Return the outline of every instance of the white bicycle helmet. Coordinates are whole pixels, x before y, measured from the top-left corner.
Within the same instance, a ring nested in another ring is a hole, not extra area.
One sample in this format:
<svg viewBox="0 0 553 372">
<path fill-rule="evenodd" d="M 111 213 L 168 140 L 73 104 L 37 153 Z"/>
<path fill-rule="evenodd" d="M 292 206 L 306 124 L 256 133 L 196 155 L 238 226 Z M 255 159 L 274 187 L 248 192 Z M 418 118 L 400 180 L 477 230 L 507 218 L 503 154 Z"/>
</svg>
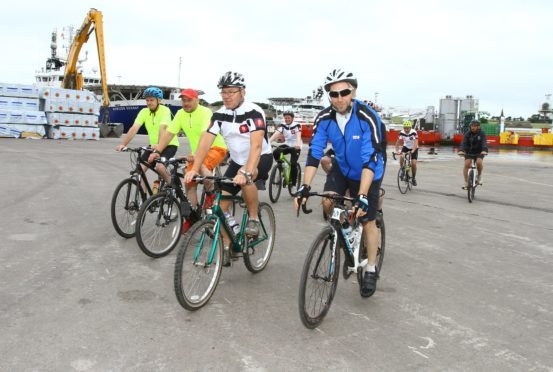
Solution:
<svg viewBox="0 0 553 372">
<path fill-rule="evenodd" d="M 326 92 L 329 92 L 331 85 L 338 82 L 349 82 L 355 89 L 358 86 L 357 79 L 353 73 L 340 69 L 333 69 L 326 77 L 324 83 L 324 88 Z"/>
<path fill-rule="evenodd" d="M 242 74 L 236 72 L 228 71 L 220 78 L 217 87 L 220 89 L 224 87 L 237 87 L 244 88 L 246 87 L 244 78 Z"/>
</svg>

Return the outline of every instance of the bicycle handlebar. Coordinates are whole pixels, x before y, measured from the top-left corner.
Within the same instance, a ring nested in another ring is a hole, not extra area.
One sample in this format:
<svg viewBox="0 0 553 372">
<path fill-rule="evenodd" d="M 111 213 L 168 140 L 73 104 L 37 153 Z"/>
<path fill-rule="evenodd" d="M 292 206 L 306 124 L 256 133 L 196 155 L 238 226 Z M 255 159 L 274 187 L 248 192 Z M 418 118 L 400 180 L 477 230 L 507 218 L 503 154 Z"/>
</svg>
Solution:
<svg viewBox="0 0 553 372">
<path fill-rule="evenodd" d="M 120 150 L 122 152 L 135 152 L 139 153 L 143 151 L 149 150 L 151 148 L 144 146 L 140 147 L 133 148 L 125 147 Z"/>
<path fill-rule="evenodd" d="M 309 192 L 309 196 L 316 196 L 323 197 L 329 199 L 336 200 L 341 202 L 346 201 L 351 201 L 351 202 L 355 201 L 355 198 L 344 196 L 337 194 L 330 194 L 315 192 Z M 308 209 L 307 206 L 307 200 L 305 204 L 301 203 L 301 208 L 304 213 L 304 214 L 308 214 L 312 213 L 312 209 Z M 298 206 L 297 213 L 297 218 L 299 215 L 300 209 Z M 294 196 L 297 197 L 297 193 L 295 193 Z"/>
<path fill-rule="evenodd" d="M 166 166 L 174 164 L 185 164 L 188 162 L 187 161 L 186 157 L 173 158 L 167 159 L 164 157 L 159 157 L 161 158 L 156 158 L 154 161 L 154 163 L 161 163 L 165 165 Z"/>
<path fill-rule="evenodd" d="M 221 183 L 234 184 L 233 179 L 233 178 L 226 177 L 222 176 L 221 177 L 217 176 L 199 176 L 199 175 L 193 177 L 193 181 L 199 183 L 204 183 L 206 180 L 215 182 L 216 183 Z"/>
</svg>

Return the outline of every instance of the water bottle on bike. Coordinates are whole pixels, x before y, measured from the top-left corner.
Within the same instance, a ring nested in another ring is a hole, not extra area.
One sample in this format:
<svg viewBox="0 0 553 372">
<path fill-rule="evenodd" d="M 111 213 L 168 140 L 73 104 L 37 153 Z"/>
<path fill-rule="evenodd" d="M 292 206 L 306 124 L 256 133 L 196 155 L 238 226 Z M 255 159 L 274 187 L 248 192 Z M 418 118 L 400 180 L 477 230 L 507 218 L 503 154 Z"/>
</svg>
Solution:
<svg viewBox="0 0 553 372">
<path fill-rule="evenodd" d="M 240 227 L 236 221 L 233 215 L 228 211 L 224 212 L 224 215 L 228 226 L 235 236 L 240 232 Z"/>
</svg>

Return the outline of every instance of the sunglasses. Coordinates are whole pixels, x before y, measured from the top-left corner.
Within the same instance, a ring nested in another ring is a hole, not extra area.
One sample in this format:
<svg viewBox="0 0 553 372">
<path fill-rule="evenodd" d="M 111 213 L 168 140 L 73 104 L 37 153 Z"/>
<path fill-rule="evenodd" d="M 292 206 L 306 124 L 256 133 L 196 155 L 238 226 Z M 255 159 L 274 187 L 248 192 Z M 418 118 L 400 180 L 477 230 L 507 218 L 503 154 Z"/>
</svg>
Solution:
<svg viewBox="0 0 553 372">
<path fill-rule="evenodd" d="M 352 93 L 352 89 L 347 88 L 340 91 L 329 91 L 328 94 L 331 98 L 338 98 L 339 96 L 344 97 L 349 95 Z"/>
</svg>

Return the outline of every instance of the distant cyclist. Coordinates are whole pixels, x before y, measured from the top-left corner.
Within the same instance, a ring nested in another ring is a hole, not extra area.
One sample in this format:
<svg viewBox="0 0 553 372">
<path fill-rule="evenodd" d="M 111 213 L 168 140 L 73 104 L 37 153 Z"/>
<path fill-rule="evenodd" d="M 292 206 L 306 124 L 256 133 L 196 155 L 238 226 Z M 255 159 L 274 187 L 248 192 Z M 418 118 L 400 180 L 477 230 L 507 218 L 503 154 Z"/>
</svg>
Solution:
<svg viewBox="0 0 553 372">
<path fill-rule="evenodd" d="M 291 184 L 296 186 L 297 176 L 297 163 L 301 150 L 302 145 L 301 132 L 301 127 L 299 123 L 294 123 L 294 113 L 290 111 L 287 111 L 283 113 L 285 123 L 280 125 L 269 139 L 269 143 L 272 143 L 275 139 L 280 139 L 284 140 L 284 144 L 276 148 L 273 152 L 274 159 L 279 161 L 281 153 L 286 155 L 287 154 L 291 154 Z"/>
<path fill-rule="evenodd" d="M 189 141 L 191 152 L 187 156 L 188 163 L 187 170 L 192 170 L 201 136 L 210 125 L 212 114 L 210 109 L 199 104 L 199 100 L 197 91 L 192 89 L 183 89 L 180 94 L 183 108 L 178 110 L 171 124 L 165 134 L 161 137 L 158 145 L 153 147 L 158 151 L 149 157 L 150 162 L 159 157 L 166 147 L 182 129 Z M 205 176 L 212 175 L 212 170 L 221 163 L 227 154 L 227 147 L 221 135 L 217 135 L 208 151 L 203 163 L 200 168 L 200 173 Z M 194 209 L 198 206 L 197 187 L 195 182 L 185 183 L 187 191 L 187 195 L 191 205 Z"/>
<path fill-rule="evenodd" d="M 157 145 L 160 137 L 166 132 L 167 128 L 171 123 L 171 113 L 170 109 L 161 103 L 163 96 L 162 90 L 156 87 L 150 87 L 144 90 L 143 97 L 145 98 L 147 107 L 140 110 L 133 124 L 120 144 L 116 147 L 116 151 L 120 151 L 127 147 L 139 130 L 142 125 L 145 125 L 149 140 L 150 147 Z M 174 157 L 177 151 L 179 144 L 178 138 L 174 137 L 160 155 L 166 158 L 170 158 Z M 168 183 L 170 180 L 170 175 L 162 164 L 157 164 L 156 169 Z M 152 150 L 144 152 L 141 158 L 142 161 L 147 162 L 151 153 L 159 152 L 152 148 Z M 142 166 L 146 172 L 147 167 Z"/>
<path fill-rule="evenodd" d="M 480 127 L 480 121 L 476 120 L 471 120 L 470 130 L 465 133 L 460 149 L 458 153 L 460 156 L 464 156 L 465 160 L 463 174 L 465 183 L 463 189 L 467 189 L 468 185 L 468 171 L 471 165 L 471 159 L 476 158 L 477 174 L 477 183 L 482 186 L 483 180 L 482 176 L 483 172 L 483 157 L 488 154 L 487 139 L 485 134 Z"/>
<path fill-rule="evenodd" d="M 412 180 L 413 186 L 417 186 L 416 177 L 417 168 L 418 150 L 418 136 L 417 131 L 412 128 L 412 122 L 409 120 L 405 120 L 403 123 L 403 130 L 399 134 L 398 138 L 395 145 L 395 152 L 400 155 L 400 166 L 402 167 L 404 163 L 404 154 L 411 151 Z M 399 149 L 400 143 L 404 144 L 403 145 L 400 153 Z"/>
<path fill-rule="evenodd" d="M 228 148 L 230 155 L 230 163 L 225 173 L 226 177 L 234 178 L 235 185 L 222 184 L 223 195 L 235 195 L 241 190 L 249 212 L 249 218 L 245 231 L 246 235 L 254 237 L 259 234 L 258 203 L 258 191 L 254 181 L 267 179 L 273 160 L 271 148 L 268 141 L 264 111 L 257 105 L 245 100 L 246 86 L 242 74 L 229 71 L 220 78 L 218 84 L 223 101 L 223 107 L 213 114 L 209 128 L 202 135 L 196 156 L 193 168 L 185 174 L 185 182 L 191 182 L 194 176 L 199 174 L 200 167 L 217 135 L 221 134 Z M 222 211 L 228 211 L 231 201 L 224 199 L 221 203 Z"/>
<path fill-rule="evenodd" d="M 384 167 L 381 145 L 382 139 L 380 118 L 372 108 L 355 98 L 358 82 L 353 73 L 334 68 L 325 79 L 324 89 L 328 94 L 331 105 L 320 112 L 315 120 L 313 135 L 309 148 L 303 184 L 298 191 L 295 205 L 304 204 L 309 196 L 310 186 L 328 142 L 331 143 L 335 154 L 324 187 L 324 192 L 343 195 L 349 190 L 351 196 L 356 196 L 355 206 L 358 210 L 358 217 L 363 226 L 365 245 L 368 249 L 368 264 L 360 287 L 362 296 L 369 297 L 375 293 L 378 276 L 376 269 L 376 261 L 378 241 L 378 231 L 375 222 Z M 323 199 L 323 207 L 327 215 L 332 215 L 333 202 L 329 199 Z"/>
</svg>

